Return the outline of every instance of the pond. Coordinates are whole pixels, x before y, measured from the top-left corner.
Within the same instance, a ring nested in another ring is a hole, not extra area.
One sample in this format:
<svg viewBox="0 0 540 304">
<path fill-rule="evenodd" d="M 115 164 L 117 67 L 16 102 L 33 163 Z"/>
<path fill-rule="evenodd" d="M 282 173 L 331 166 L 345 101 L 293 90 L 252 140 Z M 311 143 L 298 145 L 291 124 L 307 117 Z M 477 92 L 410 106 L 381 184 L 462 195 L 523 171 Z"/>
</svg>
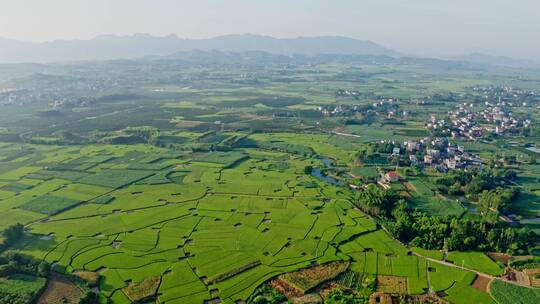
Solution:
<svg viewBox="0 0 540 304">
<path fill-rule="evenodd" d="M 320 168 L 313 168 L 311 174 L 313 176 L 330 184 L 335 185 L 341 185 L 341 182 L 337 179 L 334 178 L 323 174 L 323 170 Z M 330 168 L 334 165 L 331 164 L 333 163 L 331 159 L 322 157 L 318 157 L 317 159 L 321 161 L 323 164 L 325 169 L 326 168 Z"/>
<path fill-rule="evenodd" d="M 311 172 L 311 175 L 330 184 L 335 185 L 341 185 L 341 182 L 333 177 L 327 176 L 323 174 L 321 169 L 319 168 L 313 168 Z"/>
<path fill-rule="evenodd" d="M 331 159 L 320 156 L 319 156 L 317 157 L 316 158 L 316 159 L 322 162 L 325 168 L 329 168 L 333 166 L 332 164 L 333 162 Z"/>
</svg>

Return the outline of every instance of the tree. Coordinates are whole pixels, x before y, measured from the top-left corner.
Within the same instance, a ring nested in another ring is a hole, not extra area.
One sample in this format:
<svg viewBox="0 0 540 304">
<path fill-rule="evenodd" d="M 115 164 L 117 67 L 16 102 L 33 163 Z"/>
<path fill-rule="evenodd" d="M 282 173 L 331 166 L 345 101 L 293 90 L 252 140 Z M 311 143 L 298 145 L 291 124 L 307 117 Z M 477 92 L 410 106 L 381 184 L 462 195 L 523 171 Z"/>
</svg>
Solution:
<svg viewBox="0 0 540 304">
<path fill-rule="evenodd" d="M 483 179 L 479 178 L 474 178 L 465 188 L 465 193 L 469 195 L 475 195 L 486 189 L 488 185 Z"/>
<path fill-rule="evenodd" d="M 38 266 L 38 275 L 44 277 L 46 277 L 49 273 L 51 269 L 51 268 L 50 264 L 45 261 L 42 261 Z"/>
<path fill-rule="evenodd" d="M 79 304 L 94 304 L 98 303 L 98 295 L 95 293 L 91 291 L 88 291 L 83 298 L 79 300 Z"/>
<path fill-rule="evenodd" d="M 359 189 L 356 193 L 355 200 L 355 204 L 363 211 L 371 215 L 378 216 L 387 216 L 393 208 L 399 197 L 395 191 L 391 190 L 384 191 L 374 184 L 369 184 L 367 187 Z"/>
<path fill-rule="evenodd" d="M 504 177 L 505 181 L 510 182 L 514 182 L 517 177 L 517 173 L 513 170 L 508 170 L 504 173 Z"/>
<path fill-rule="evenodd" d="M 458 182 L 456 182 L 449 188 L 448 193 L 452 195 L 458 195 L 463 194 L 462 187 L 460 183 Z"/>
<path fill-rule="evenodd" d="M 357 303 L 352 295 L 348 295 L 343 292 L 343 291 L 339 289 L 335 289 L 331 291 L 330 291 L 324 303 L 327 304 L 353 304 Z"/>
<path fill-rule="evenodd" d="M 390 230 L 393 235 L 398 238 L 407 242 L 411 240 L 414 236 L 414 232 L 413 225 L 414 222 L 410 214 L 407 209 L 407 203 L 403 200 L 399 200 L 396 205 L 396 206 L 392 212 L 392 216 L 393 216 L 395 220 L 394 224 L 390 226 Z"/>
<path fill-rule="evenodd" d="M 268 304 L 268 300 L 264 296 L 260 295 L 256 297 L 255 297 L 252 303 L 255 304 Z"/>
<path fill-rule="evenodd" d="M 9 227 L 3 232 L 4 242 L 4 247 L 8 247 L 12 245 L 22 238 L 24 234 L 24 227 L 22 224 L 18 223 Z"/>
<path fill-rule="evenodd" d="M 478 201 L 481 210 L 485 217 L 489 218 L 490 222 L 494 223 L 498 220 L 498 216 L 500 212 L 505 212 L 508 210 L 511 203 L 519 193 L 519 188 L 511 187 L 513 188 L 507 188 L 497 187 L 496 189 L 490 190 L 484 190 L 478 197 Z"/>
<path fill-rule="evenodd" d="M 486 237 L 486 240 L 489 246 L 497 251 L 500 251 L 499 237 L 498 232 L 494 229 L 493 229 L 489 231 Z"/>
</svg>

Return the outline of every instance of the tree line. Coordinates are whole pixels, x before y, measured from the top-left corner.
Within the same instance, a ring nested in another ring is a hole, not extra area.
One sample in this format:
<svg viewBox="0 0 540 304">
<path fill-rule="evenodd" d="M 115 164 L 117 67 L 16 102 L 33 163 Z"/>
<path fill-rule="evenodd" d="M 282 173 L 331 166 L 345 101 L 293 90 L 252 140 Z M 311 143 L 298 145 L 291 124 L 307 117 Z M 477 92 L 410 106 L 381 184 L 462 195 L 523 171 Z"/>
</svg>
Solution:
<svg viewBox="0 0 540 304">
<path fill-rule="evenodd" d="M 480 192 L 480 204 L 490 211 L 481 218 L 474 218 L 450 216 L 433 216 L 416 209 L 412 211 L 405 200 L 400 197 L 398 193 L 393 190 L 383 190 L 372 183 L 354 192 L 353 203 L 362 211 L 377 218 L 380 223 L 396 238 L 413 246 L 429 249 L 441 249 L 465 251 L 472 250 L 506 252 L 513 254 L 527 254 L 529 249 L 540 241 L 538 235 L 527 228 L 516 228 L 498 220 L 498 210 L 505 209 L 515 194 L 515 188 L 496 188 Z"/>
</svg>

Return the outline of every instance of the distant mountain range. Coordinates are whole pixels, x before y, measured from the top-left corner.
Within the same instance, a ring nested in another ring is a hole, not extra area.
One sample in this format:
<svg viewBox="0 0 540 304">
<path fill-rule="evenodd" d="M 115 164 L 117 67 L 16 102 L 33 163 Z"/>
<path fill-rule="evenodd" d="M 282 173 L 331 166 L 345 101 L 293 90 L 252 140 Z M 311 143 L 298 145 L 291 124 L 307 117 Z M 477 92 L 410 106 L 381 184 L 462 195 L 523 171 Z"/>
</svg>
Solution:
<svg viewBox="0 0 540 304">
<path fill-rule="evenodd" d="M 32 43 L 0 38 L 0 64 L 13 63 L 43 63 L 142 58 L 160 56 L 174 56 L 178 54 L 195 51 L 209 52 L 213 51 L 222 52 L 262 52 L 278 55 L 320 55 L 324 54 L 341 55 L 359 55 L 382 56 L 397 58 L 406 57 L 410 60 L 416 57 L 409 55 L 405 55 L 368 40 L 361 40 L 339 36 L 302 37 L 294 38 L 277 38 L 266 36 L 249 34 L 220 36 L 207 39 L 183 39 L 173 35 L 162 37 L 153 36 L 148 34 L 136 34 L 129 36 L 102 35 L 89 40 L 62 40 L 40 43 Z M 524 60 L 478 53 L 473 53 L 468 55 L 454 58 L 449 62 L 474 64 L 484 66 L 500 66 L 518 68 L 529 68 L 540 69 L 540 63 L 528 60 Z"/>
<path fill-rule="evenodd" d="M 324 54 L 382 55 L 395 57 L 400 56 L 398 52 L 391 50 L 373 42 L 337 36 L 306 37 L 292 38 L 276 38 L 265 36 L 247 34 L 243 35 L 229 35 L 206 39 L 182 39 L 173 35 L 162 37 L 158 37 L 145 34 L 137 34 L 130 36 L 103 35 L 90 40 L 63 40 L 41 43 L 30 43 L 0 38 L 0 63 L 35 62 L 39 63 L 90 60 L 129 59 L 151 56 L 161 56 L 175 53 L 195 50 L 208 51 L 212 50 L 234 52 L 259 51 L 282 55 L 303 54 L 307 55 Z"/>
<path fill-rule="evenodd" d="M 504 56 L 496 56 L 480 53 L 472 53 L 467 55 L 456 58 L 458 60 L 477 64 L 497 66 L 501 66 L 519 68 L 540 68 L 540 63 L 535 61 L 523 59 L 517 59 Z"/>
</svg>

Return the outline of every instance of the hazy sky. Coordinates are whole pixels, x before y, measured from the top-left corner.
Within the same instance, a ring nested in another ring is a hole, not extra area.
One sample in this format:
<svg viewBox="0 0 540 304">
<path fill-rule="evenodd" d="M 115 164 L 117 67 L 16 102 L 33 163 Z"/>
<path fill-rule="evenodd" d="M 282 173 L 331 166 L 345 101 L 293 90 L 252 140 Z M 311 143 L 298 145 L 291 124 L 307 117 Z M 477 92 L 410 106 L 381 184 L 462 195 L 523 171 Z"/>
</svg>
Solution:
<svg viewBox="0 0 540 304">
<path fill-rule="evenodd" d="M 458 55 L 476 51 L 499 55 L 540 59 L 540 0 L 219 0 L 0 0 L 0 37 L 29 41 L 45 41 L 59 39 L 88 39 L 101 34 L 131 34 L 139 32 L 160 35 L 174 34 L 187 38 L 203 38 L 235 33 L 250 33 L 284 37 L 331 35 L 340 35 L 370 40 L 401 51 L 425 55 Z"/>
</svg>

